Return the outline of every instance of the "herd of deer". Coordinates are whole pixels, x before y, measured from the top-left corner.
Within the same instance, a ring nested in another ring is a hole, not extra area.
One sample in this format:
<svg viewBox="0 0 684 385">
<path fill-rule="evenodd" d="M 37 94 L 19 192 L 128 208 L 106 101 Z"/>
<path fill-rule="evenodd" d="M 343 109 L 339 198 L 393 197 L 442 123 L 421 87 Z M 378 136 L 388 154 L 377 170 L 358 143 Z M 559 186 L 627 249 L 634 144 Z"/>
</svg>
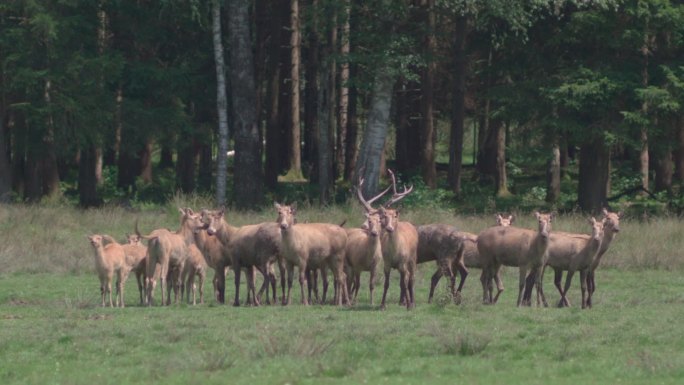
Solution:
<svg viewBox="0 0 684 385">
<path fill-rule="evenodd" d="M 100 279 L 101 305 L 113 306 L 111 286 L 116 273 L 116 306 L 124 306 L 124 283 L 132 270 L 136 274 L 141 304 L 152 305 L 155 286 L 160 279 L 161 299 L 169 306 L 173 289 L 175 302 L 183 299 L 187 288 L 187 301 L 197 304 L 196 287 L 199 286 L 199 303 L 204 301 L 202 288 L 208 267 L 214 269 L 213 290 L 217 301 L 224 304 L 226 273 L 231 267 L 235 274 L 235 295 L 233 304 L 239 307 L 241 271 L 246 273 L 248 304 L 259 305 L 265 291 L 266 303 L 276 302 L 276 267 L 280 270 L 281 304 L 289 304 L 294 268 L 298 267 L 301 302 L 307 304 L 319 300 L 317 284 L 319 273 L 323 282 L 322 302 L 326 301 L 328 271 L 332 271 L 335 305 L 348 305 L 355 302 L 359 291 L 361 272 L 370 271 L 369 289 L 371 305 L 378 266 L 384 266 L 384 284 L 381 307 L 385 307 L 392 268 L 400 272 L 400 302 L 408 308 L 415 307 L 414 283 L 417 264 L 436 260 L 437 270 L 432 277 L 428 302 L 432 300 L 436 286 L 443 275 L 449 276 L 451 293 L 458 302 L 469 268 L 480 268 L 484 303 L 495 303 L 504 289 L 500 275 L 501 265 L 519 267 L 518 306 L 531 304 L 532 290 L 536 287 L 537 305 L 548 306 L 543 290 L 542 277 L 546 265 L 554 270 L 554 283 L 560 294 L 559 307 L 570 306 L 567 296 L 574 273 L 580 272 L 582 308 L 592 307 L 592 295 L 595 289 L 594 272 L 619 229 L 620 214 L 604 210 L 601 221 L 590 217 L 591 235 L 551 231 L 552 214 L 534 213 L 539 225 L 536 230 L 512 226 L 513 216 L 496 216 L 497 224 L 477 234 L 468 233 L 446 224 L 430 224 L 418 226 L 399 220 L 399 211 L 390 207 L 411 192 L 413 187 L 397 192 L 395 175 L 389 170 L 393 185 L 368 201 L 361 194 L 362 178 L 357 187 L 357 197 L 365 209 L 365 220 L 360 228 L 345 228 L 341 225 L 328 223 L 296 223 L 296 206 L 276 204 L 277 221 L 237 227 L 227 224 L 224 210 L 204 210 L 180 209 L 181 221 L 179 230 L 157 229 L 146 235 L 141 235 L 136 222 L 134 235 L 128 235 L 127 244 L 120 244 L 109 235 L 88 235 L 95 252 L 96 269 Z M 375 209 L 372 204 L 391 189 L 394 195 L 383 205 Z M 263 277 L 263 283 L 257 293 L 255 282 L 257 270 Z M 561 286 L 563 271 L 567 271 L 565 285 Z M 461 279 L 456 289 L 456 271 Z"/>
</svg>

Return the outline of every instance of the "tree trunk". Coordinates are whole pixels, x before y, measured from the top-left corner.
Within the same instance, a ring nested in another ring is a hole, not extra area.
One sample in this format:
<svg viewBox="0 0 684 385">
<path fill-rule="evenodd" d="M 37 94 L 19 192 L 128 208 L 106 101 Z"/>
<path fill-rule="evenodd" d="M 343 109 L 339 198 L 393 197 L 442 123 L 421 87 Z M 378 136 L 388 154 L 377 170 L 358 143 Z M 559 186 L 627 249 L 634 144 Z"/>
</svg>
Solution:
<svg viewBox="0 0 684 385">
<path fill-rule="evenodd" d="M 428 62 L 421 72 L 421 84 L 422 88 L 421 109 L 421 145 L 422 149 L 421 154 L 421 174 L 426 186 L 432 189 L 436 188 L 437 182 L 435 159 L 435 148 L 436 138 L 434 120 L 434 79 L 436 68 L 436 64 L 432 56 L 436 53 L 436 39 L 434 33 L 436 27 L 435 6 L 435 0 L 421 0 L 421 8 L 428 30 L 425 40 L 425 44 L 424 49 Z"/>
<path fill-rule="evenodd" d="M 351 46 L 350 43 L 350 13 L 351 5 L 349 0 L 345 0 L 342 15 L 340 43 L 340 54 L 341 58 L 339 75 L 340 79 L 337 123 L 339 132 L 338 137 L 339 156 L 337 160 L 337 166 L 338 174 L 345 178 L 349 175 L 349 152 L 350 146 L 346 141 L 350 139 L 349 128 L 349 89 L 350 69 L 349 58 Z"/>
<path fill-rule="evenodd" d="M 551 156 L 548 163 L 547 176 L 547 187 L 546 202 L 552 203 L 556 203 L 560 196 L 560 180 L 561 176 L 560 147 L 557 140 L 552 147 Z"/>
<path fill-rule="evenodd" d="M 79 165 L 78 185 L 79 195 L 79 203 L 81 207 L 87 208 L 100 206 L 103 203 L 97 193 L 96 167 L 97 157 L 97 148 L 93 145 L 86 145 L 81 149 Z"/>
<path fill-rule="evenodd" d="M 308 46 L 306 52 L 307 59 L 305 73 L 306 77 L 305 84 L 304 131 L 304 143 L 303 160 L 306 164 L 304 172 L 304 176 L 312 182 L 318 182 L 318 164 L 319 160 L 318 155 L 319 125 L 318 127 L 319 111 L 318 107 L 319 89 L 319 43 L 318 18 L 314 16 L 309 33 Z M 313 0 L 309 6 L 313 8 L 310 13 L 317 15 L 318 0 Z"/>
<path fill-rule="evenodd" d="M 496 196 L 502 197 L 510 195 L 507 186 L 506 157 L 506 126 L 503 122 L 499 121 L 497 126 L 494 127 L 496 139 L 496 171 L 495 180 Z"/>
<path fill-rule="evenodd" d="M 207 129 L 202 142 L 199 147 L 199 165 L 197 186 L 199 191 L 204 192 L 209 192 L 211 189 L 213 178 L 213 171 L 212 150 L 213 136 L 211 130 Z"/>
<path fill-rule="evenodd" d="M 221 18 L 220 5 L 218 0 L 212 0 L 212 26 L 214 53 L 217 81 L 217 110 L 219 119 L 218 136 L 217 172 L 216 195 L 216 203 L 220 206 L 226 203 L 227 158 L 229 132 L 227 110 L 227 101 L 225 71 L 221 27 Z"/>
<path fill-rule="evenodd" d="M 144 147 L 140 150 L 138 154 L 139 162 L 139 174 L 142 180 L 146 184 L 150 184 L 153 182 L 152 167 L 152 151 L 154 142 L 152 138 L 147 138 Z"/>
<path fill-rule="evenodd" d="M 376 73 L 375 77 L 366 127 L 364 131 L 356 171 L 356 176 L 360 175 L 364 178 L 363 193 L 364 196 L 374 196 L 378 190 L 381 162 L 384 151 L 389 121 L 389 116 L 391 105 L 394 80 L 387 72 L 384 68 L 379 68 Z M 354 181 L 359 178 L 353 178 Z"/>
<path fill-rule="evenodd" d="M 358 90 L 354 87 L 350 87 L 349 92 L 348 114 L 347 137 L 345 141 L 346 146 L 345 169 L 345 180 L 352 181 L 357 159 L 358 149 L 357 145 L 358 139 L 358 129 L 357 102 Z M 356 66 L 352 65 L 350 69 L 350 77 L 354 78 L 356 71 Z"/>
<path fill-rule="evenodd" d="M 292 124 L 291 128 L 290 141 L 291 151 L 289 161 L 289 169 L 288 174 L 292 179 L 302 179 L 301 164 L 301 138 L 300 115 L 300 94 L 299 90 L 300 84 L 300 65 L 301 43 L 299 5 L 298 0 L 290 0 L 290 20 L 291 34 L 290 38 L 291 60 L 290 84 L 291 96 L 291 119 Z"/>
<path fill-rule="evenodd" d="M 189 140 L 179 142 L 179 146 L 177 151 L 178 157 L 176 164 L 176 182 L 179 189 L 184 193 L 188 194 L 194 192 L 195 188 L 195 176 L 197 151 L 194 143 L 194 139 L 187 139 Z"/>
<path fill-rule="evenodd" d="M 676 124 L 675 131 L 677 134 L 678 141 L 677 149 L 675 153 L 675 170 L 676 168 L 675 177 L 679 183 L 684 183 L 684 117 L 678 116 L 676 119 Z"/>
<path fill-rule="evenodd" d="M 657 154 L 655 161 L 655 185 L 654 187 L 656 192 L 663 191 L 671 191 L 674 171 L 672 151 L 667 150 Z"/>
<path fill-rule="evenodd" d="M 641 146 L 639 159 L 641 182 L 642 188 L 646 191 L 642 191 L 638 194 L 645 196 L 649 188 L 649 151 L 648 136 L 648 132 L 646 127 L 642 127 L 640 134 L 640 140 Z"/>
<path fill-rule="evenodd" d="M 267 118 L 265 138 L 266 142 L 265 149 L 265 176 L 264 180 L 267 188 L 272 191 L 277 187 L 277 184 L 279 172 L 282 168 L 279 144 L 283 142 L 280 128 L 279 117 L 280 85 L 280 68 L 277 60 L 274 60 L 271 64 L 270 72 L 269 76 L 266 101 L 267 105 Z"/>
<path fill-rule="evenodd" d="M 466 62 L 465 43 L 466 25 L 467 21 L 465 17 L 458 17 L 456 21 L 456 26 L 454 44 L 454 51 L 455 65 L 454 69 L 453 108 L 450 137 L 448 182 L 451 189 L 458 196 L 461 192 L 461 181 L 465 119 L 465 98 Z"/>
<path fill-rule="evenodd" d="M 39 164 L 39 171 L 42 187 L 41 187 L 43 195 L 50 196 L 61 194 L 59 173 L 57 166 L 57 158 L 55 146 L 55 141 L 54 122 L 52 113 L 48 112 L 45 123 L 45 134 L 42 139 L 43 145 L 43 149 Z M 51 90 L 51 81 L 47 80 L 45 86 L 45 101 L 49 111 L 52 111 Z"/>
<path fill-rule="evenodd" d="M 9 147 L 10 149 L 9 130 L 8 123 L 9 119 L 5 107 L 5 102 L 4 97 L 0 101 L 0 203 L 7 203 L 11 201 L 12 185 L 12 178 L 10 156 Z M 0 85 L 2 85 L 2 78 L 3 74 L 0 74 Z"/>
<path fill-rule="evenodd" d="M 583 144 L 580 150 L 580 156 L 578 194 L 578 202 L 581 209 L 586 212 L 598 213 L 607 206 L 607 202 L 608 186 L 610 174 L 610 149 L 599 139 Z"/>
<path fill-rule="evenodd" d="M 331 91 L 330 65 L 325 65 L 321 67 L 318 97 L 318 122 L 319 132 L 318 157 L 319 204 L 324 205 L 329 204 L 332 190 L 333 157 L 334 153 L 333 148 L 333 125 L 331 124 L 330 105 L 332 101 L 330 99 Z"/>
<path fill-rule="evenodd" d="M 234 187 L 236 207 L 242 209 L 255 208 L 263 202 L 261 147 L 256 107 L 256 94 L 250 28 L 249 10 L 250 0 L 229 0 L 229 31 L 231 51 L 231 77 L 235 140 L 235 158 Z"/>
<path fill-rule="evenodd" d="M 173 151 L 169 145 L 165 143 L 161 143 L 160 160 L 158 165 L 160 169 L 169 169 L 174 167 L 173 155 Z"/>
</svg>

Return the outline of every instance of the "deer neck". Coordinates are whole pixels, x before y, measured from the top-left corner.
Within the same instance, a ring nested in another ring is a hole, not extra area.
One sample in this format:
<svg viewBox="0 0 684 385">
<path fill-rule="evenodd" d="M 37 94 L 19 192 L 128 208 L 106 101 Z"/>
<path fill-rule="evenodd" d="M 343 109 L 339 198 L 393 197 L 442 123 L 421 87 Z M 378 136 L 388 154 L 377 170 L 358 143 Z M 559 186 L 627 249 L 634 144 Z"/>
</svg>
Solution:
<svg viewBox="0 0 684 385">
<path fill-rule="evenodd" d="M 217 235 L 223 244 L 227 244 L 233 238 L 235 233 L 236 233 L 238 228 L 228 224 L 224 219 L 220 219 L 220 226 L 217 230 Z"/>
</svg>

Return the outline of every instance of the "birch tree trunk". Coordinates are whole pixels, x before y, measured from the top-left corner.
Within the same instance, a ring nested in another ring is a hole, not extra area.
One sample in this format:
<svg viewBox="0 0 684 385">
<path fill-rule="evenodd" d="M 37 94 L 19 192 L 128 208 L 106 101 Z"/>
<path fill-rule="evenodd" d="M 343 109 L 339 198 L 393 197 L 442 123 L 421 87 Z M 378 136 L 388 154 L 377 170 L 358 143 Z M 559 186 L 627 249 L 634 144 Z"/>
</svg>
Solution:
<svg viewBox="0 0 684 385">
<path fill-rule="evenodd" d="M 219 121 L 218 134 L 217 174 L 216 193 L 216 202 L 218 206 L 226 204 L 227 155 L 228 147 L 228 133 L 229 129 L 228 125 L 227 106 L 225 68 L 222 39 L 221 26 L 221 18 L 220 5 L 218 0 L 212 0 L 212 26 L 214 53 L 217 81 L 217 109 Z"/>
<path fill-rule="evenodd" d="M 231 83 L 235 138 L 235 159 L 234 186 L 236 207 L 241 209 L 256 208 L 263 201 L 261 147 L 256 107 L 257 102 L 250 30 L 249 7 L 251 3 L 249 0 L 230 0 L 228 4 L 229 18 L 228 25 L 231 51 Z"/>
<path fill-rule="evenodd" d="M 390 112 L 394 82 L 394 78 L 388 74 L 386 68 L 379 68 L 376 72 L 366 126 L 364 132 L 356 168 L 356 176 L 360 175 L 364 178 L 363 193 L 364 196 L 373 196 L 377 193 L 382 159 L 388 129 Z"/>
</svg>

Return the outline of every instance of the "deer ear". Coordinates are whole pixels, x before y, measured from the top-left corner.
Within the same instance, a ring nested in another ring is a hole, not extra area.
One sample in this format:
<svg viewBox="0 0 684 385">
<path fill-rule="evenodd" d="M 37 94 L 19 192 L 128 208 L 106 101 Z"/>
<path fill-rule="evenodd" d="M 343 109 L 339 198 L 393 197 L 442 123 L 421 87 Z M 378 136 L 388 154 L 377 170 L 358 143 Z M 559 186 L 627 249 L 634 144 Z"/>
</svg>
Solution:
<svg viewBox="0 0 684 385">
<path fill-rule="evenodd" d="M 277 211 L 278 210 L 282 207 L 281 206 L 278 202 L 274 202 L 274 207 Z"/>
<path fill-rule="evenodd" d="M 515 216 L 511 214 L 510 216 L 509 214 L 509 218 L 510 224 L 514 224 L 513 223 L 515 219 Z"/>
<path fill-rule="evenodd" d="M 617 218 L 622 218 L 623 214 L 623 211 L 620 211 L 615 214 L 619 217 Z"/>
<path fill-rule="evenodd" d="M 495 216 L 495 219 L 498 223 L 502 218 L 501 214 L 498 214 L 498 212 Z"/>
<path fill-rule="evenodd" d="M 192 209 L 190 208 L 186 208 L 186 213 L 189 215 L 194 215 L 194 213 Z"/>
<path fill-rule="evenodd" d="M 604 216 L 608 216 L 608 210 L 606 208 L 602 208 L 602 213 Z"/>
<path fill-rule="evenodd" d="M 185 215 L 186 214 L 184 209 L 182 208 L 178 208 L 178 210 L 181 214 Z"/>
<path fill-rule="evenodd" d="M 535 211 L 534 214 L 535 218 L 539 219 L 540 217 L 540 213 L 537 211 Z"/>
</svg>

